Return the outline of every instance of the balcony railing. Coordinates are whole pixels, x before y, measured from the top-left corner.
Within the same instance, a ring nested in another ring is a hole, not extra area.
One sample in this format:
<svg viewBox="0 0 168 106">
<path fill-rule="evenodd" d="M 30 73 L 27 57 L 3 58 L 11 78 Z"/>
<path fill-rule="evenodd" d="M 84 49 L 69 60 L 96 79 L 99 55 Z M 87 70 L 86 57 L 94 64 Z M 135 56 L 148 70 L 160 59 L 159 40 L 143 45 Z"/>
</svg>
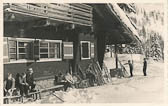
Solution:
<svg viewBox="0 0 168 106">
<path fill-rule="evenodd" d="M 50 20 L 55 20 L 67 22 L 77 24 L 89 26 L 91 26 L 93 22 L 92 21 L 92 16 L 93 18 L 92 11 L 92 7 L 85 4 L 63 4 L 51 3 L 47 4 L 43 3 L 12 3 L 11 5 L 10 3 L 8 7 L 5 5 L 7 8 L 4 10 L 8 10 L 9 12 L 13 12 L 25 15 L 38 17 L 52 19 Z"/>
</svg>

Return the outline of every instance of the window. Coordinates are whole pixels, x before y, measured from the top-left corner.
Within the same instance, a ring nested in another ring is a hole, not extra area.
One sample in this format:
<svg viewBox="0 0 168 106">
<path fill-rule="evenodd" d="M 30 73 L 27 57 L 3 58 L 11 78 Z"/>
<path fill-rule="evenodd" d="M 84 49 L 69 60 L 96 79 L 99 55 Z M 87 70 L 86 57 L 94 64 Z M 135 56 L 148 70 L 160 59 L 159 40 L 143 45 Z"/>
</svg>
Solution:
<svg viewBox="0 0 168 106">
<path fill-rule="evenodd" d="M 61 43 L 59 42 L 55 43 L 57 42 L 50 42 L 49 45 L 49 58 L 55 58 L 60 59 L 61 57 Z"/>
<path fill-rule="evenodd" d="M 31 57 L 31 53 L 29 52 L 31 47 L 31 42 L 18 42 L 18 59 L 30 59 Z"/>
<path fill-rule="evenodd" d="M 32 54 L 31 50 L 32 46 L 32 40 L 24 39 L 26 38 L 20 39 L 14 39 L 10 38 L 8 42 L 9 46 L 9 57 L 10 61 L 17 60 L 21 60 L 25 59 L 29 60 L 32 59 Z"/>
<path fill-rule="evenodd" d="M 40 58 L 48 58 L 48 51 L 49 47 L 48 46 L 48 42 L 45 42 L 41 41 L 40 44 Z"/>
<path fill-rule="evenodd" d="M 81 41 L 81 59 L 90 59 L 90 42 L 88 41 Z"/>
<path fill-rule="evenodd" d="M 52 59 L 51 61 L 55 60 L 62 60 L 62 53 L 61 49 L 62 45 L 62 41 L 60 40 L 47 40 L 35 39 L 37 40 L 32 39 L 22 38 L 4 38 L 4 54 L 3 59 L 4 57 L 4 62 L 13 62 L 17 61 L 24 62 L 19 60 L 25 60 L 25 63 L 28 60 L 41 60 L 46 59 L 44 60 L 50 61 Z"/>
<path fill-rule="evenodd" d="M 17 41 L 13 40 L 9 40 L 9 59 L 12 60 L 17 60 Z"/>
<path fill-rule="evenodd" d="M 40 42 L 40 57 L 41 59 L 45 58 L 56 59 L 61 59 L 61 48 L 62 44 L 61 46 L 62 41 L 56 40 L 44 40 L 46 41 L 42 40 Z"/>
</svg>

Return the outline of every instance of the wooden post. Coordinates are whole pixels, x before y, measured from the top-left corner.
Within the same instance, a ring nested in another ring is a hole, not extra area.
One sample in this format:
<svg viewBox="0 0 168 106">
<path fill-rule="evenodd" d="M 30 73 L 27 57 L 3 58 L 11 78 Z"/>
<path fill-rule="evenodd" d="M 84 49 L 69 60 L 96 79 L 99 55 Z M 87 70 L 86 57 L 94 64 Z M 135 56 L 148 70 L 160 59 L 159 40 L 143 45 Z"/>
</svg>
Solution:
<svg viewBox="0 0 168 106">
<path fill-rule="evenodd" d="M 112 54 L 112 48 L 113 50 L 112 45 L 110 45 L 110 51 L 111 57 L 113 57 Z"/>
<path fill-rule="evenodd" d="M 116 70 L 118 67 L 118 59 L 117 48 L 117 44 L 115 44 L 115 53 L 116 65 Z"/>
<path fill-rule="evenodd" d="M 69 74 L 71 70 L 70 69 L 70 61 L 71 60 L 67 59 L 65 60 L 68 65 L 68 69 L 69 68 L 68 70 Z M 65 40 L 67 43 L 69 40 L 69 38 L 67 36 Z M 67 35 L 68 35 L 68 34 L 67 33 Z M 67 74 L 67 71 L 66 72 Z"/>
</svg>

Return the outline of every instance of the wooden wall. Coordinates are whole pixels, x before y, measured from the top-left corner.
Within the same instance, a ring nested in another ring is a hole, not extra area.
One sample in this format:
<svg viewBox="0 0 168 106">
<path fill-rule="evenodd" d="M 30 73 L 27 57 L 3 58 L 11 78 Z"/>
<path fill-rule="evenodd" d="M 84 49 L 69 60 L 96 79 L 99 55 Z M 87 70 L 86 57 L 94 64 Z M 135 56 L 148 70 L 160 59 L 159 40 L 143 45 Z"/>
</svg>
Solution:
<svg viewBox="0 0 168 106">
<path fill-rule="evenodd" d="M 5 31 L 4 36 L 6 37 L 23 37 L 28 38 L 47 39 L 53 39 L 58 40 L 69 41 L 74 42 L 74 59 L 72 60 L 53 61 L 51 62 L 41 62 L 21 63 L 14 63 L 4 64 L 4 71 L 5 77 L 9 71 L 15 75 L 17 74 L 15 73 L 20 73 L 24 72 L 30 67 L 32 67 L 34 70 L 35 78 L 38 79 L 43 79 L 52 77 L 60 72 L 61 72 L 64 74 L 69 70 L 69 66 L 71 65 L 74 72 L 79 71 L 77 67 L 78 63 L 81 67 L 83 72 L 88 68 L 88 66 L 91 62 L 91 60 L 97 60 L 97 39 L 94 35 L 90 33 L 87 28 L 78 28 L 68 30 L 64 30 L 62 29 L 64 28 L 60 27 L 62 30 L 58 30 L 60 29 L 53 26 L 43 27 L 26 28 L 24 33 L 22 36 L 18 35 L 20 34 L 19 29 L 24 26 L 19 25 L 21 24 L 16 23 L 10 24 L 12 23 L 5 24 L 4 33 Z M 81 54 L 80 41 L 89 41 L 95 43 L 95 57 L 92 59 L 82 60 L 81 59 Z"/>
</svg>

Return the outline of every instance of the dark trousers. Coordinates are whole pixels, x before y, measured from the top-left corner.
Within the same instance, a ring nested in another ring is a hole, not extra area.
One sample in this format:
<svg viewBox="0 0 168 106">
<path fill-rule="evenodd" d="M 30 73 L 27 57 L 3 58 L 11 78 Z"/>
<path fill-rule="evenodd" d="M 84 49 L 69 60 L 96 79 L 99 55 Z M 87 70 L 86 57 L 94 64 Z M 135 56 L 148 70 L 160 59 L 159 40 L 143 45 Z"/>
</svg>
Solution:
<svg viewBox="0 0 168 106">
<path fill-rule="evenodd" d="M 33 92 L 35 88 L 36 84 L 29 84 L 30 88 L 31 86 L 30 92 Z"/>
<path fill-rule="evenodd" d="M 21 96 L 25 95 L 23 94 L 28 95 L 28 91 L 29 87 L 26 85 L 20 85 L 19 87 Z"/>
<path fill-rule="evenodd" d="M 146 68 L 143 68 L 143 72 L 144 76 L 147 76 L 146 72 Z"/>
<path fill-rule="evenodd" d="M 133 74 L 133 69 L 130 69 L 130 75 L 132 78 Z"/>
<path fill-rule="evenodd" d="M 7 94 L 7 93 L 4 89 L 4 96 L 8 95 Z"/>
</svg>

